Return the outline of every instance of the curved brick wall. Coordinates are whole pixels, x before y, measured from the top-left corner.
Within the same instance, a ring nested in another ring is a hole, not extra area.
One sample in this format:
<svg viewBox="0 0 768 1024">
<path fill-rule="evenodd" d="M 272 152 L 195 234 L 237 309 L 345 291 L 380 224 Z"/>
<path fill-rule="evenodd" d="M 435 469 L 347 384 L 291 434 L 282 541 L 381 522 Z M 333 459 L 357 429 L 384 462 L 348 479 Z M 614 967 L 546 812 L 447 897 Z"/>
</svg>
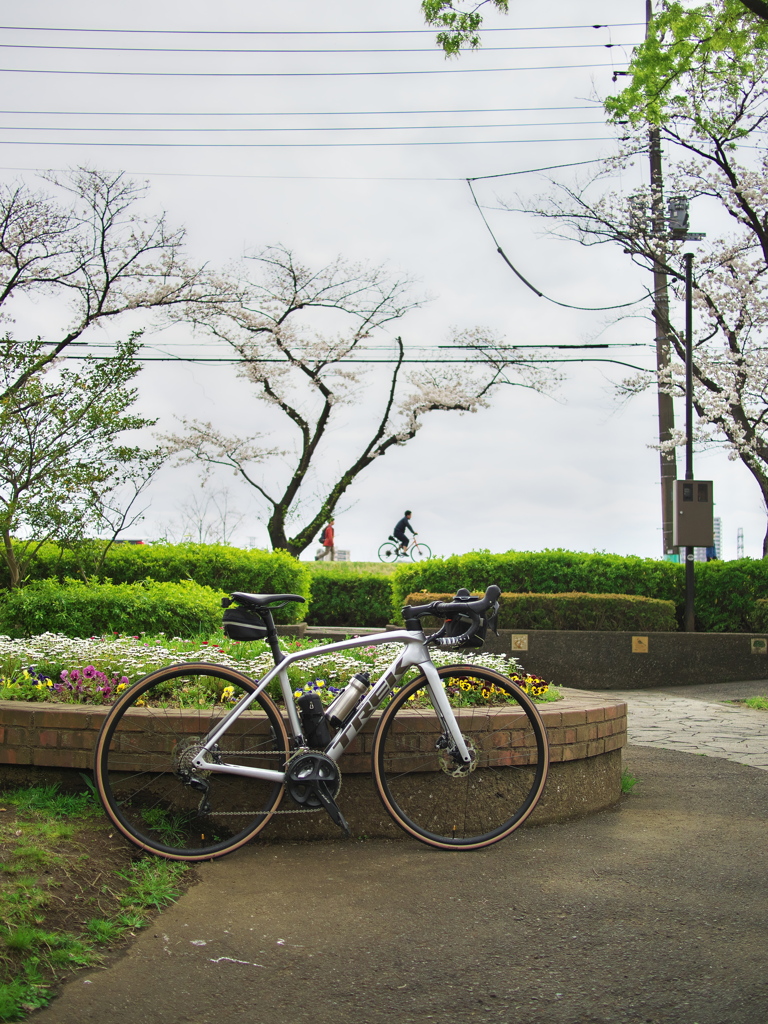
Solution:
<svg viewBox="0 0 768 1024">
<path fill-rule="evenodd" d="M 545 792 L 530 821 L 544 823 L 591 813 L 611 805 L 620 797 L 621 749 L 626 743 L 627 719 L 625 702 L 595 693 L 572 695 L 556 703 L 539 705 L 550 743 L 551 769 Z M 91 770 L 93 748 L 107 709 L 94 706 L 0 701 L 0 765 L 7 766 L 0 777 L 11 784 L 15 775 L 28 779 L 30 769 L 65 772 Z M 355 834 L 373 836 L 401 836 L 375 797 L 370 772 L 370 754 L 375 717 L 348 749 L 340 763 L 344 781 L 339 803 Z M 318 838 L 337 835 L 335 827 L 324 815 L 276 815 L 264 834 L 271 838 Z M 498 718 L 499 745 L 504 746 L 506 734 L 514 731 L 514 714 L 502 708 L 492 711 Z"/>
</svg>

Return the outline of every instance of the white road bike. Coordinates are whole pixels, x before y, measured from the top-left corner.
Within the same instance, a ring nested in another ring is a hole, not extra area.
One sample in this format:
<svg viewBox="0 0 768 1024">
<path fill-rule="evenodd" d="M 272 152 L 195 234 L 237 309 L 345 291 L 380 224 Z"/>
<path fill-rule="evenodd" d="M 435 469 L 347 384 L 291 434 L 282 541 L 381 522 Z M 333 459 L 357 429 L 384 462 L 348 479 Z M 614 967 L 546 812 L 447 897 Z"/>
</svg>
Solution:
<svg viewBox="0 0 768 1024">
<path fill-rule="evenodd" d="M 459 647 L 476 639 L 498 603 L 499 588 L 491 585 L 482 599 L 460 590 L 454 601 L 404 608 L 405 628 L 286 653 L 280 646 L 271 611 L 303 598 L 296 595 L 257 595 L 238 592 L 225 599 L 224 629 L 236 639 L 267 638 L 276 664 L 258 681 L 232 668 L 208 663 L 179 664 L 154 671 L 122 693 L 105 718 L 95 749 L 95 781 L 106 812 L 117 828 L 139 848 L 174 860 L 199 861 L 232 852 L 258 835 L 275 814 L 325 810 L 342 829 L 349 830 L 336 800 L 341 785 L 340 758 L 369 720 L 378 716 L 371 749 L 372 779 L 387 812 L 408 835 L 442 850 L 476 850 L 505 838 L 527 819 L 543 792 L 549 761 L 546 732 L 535 704 L 515 682 L 495 671 L 466 663 L 436 668 L 430 659 L 429 647 Z M 313 694 L 295 700 L 288 674 L 289 667 L 336 652 L 395 642 L 403 645 L 397 657 L 373 684 L 359 673 L 326 709 Z M 231 686 L 236 702 L 228 706 L 194 697 L 207 687 L 213 694 Z M 446 620 L 438 632 L 426 637 L 419 619 L 433 614 Z M 477 695 L 478 704 L 453 709 L 448 692 Z M 268 695 L 267 686 L 279 678 L 283 709 Z M 504 698 L 501 707 L 489 708 L 486 698 L 493 693 Z M 417 677 L 401 682 L 415 668 Z"/>
</svg>

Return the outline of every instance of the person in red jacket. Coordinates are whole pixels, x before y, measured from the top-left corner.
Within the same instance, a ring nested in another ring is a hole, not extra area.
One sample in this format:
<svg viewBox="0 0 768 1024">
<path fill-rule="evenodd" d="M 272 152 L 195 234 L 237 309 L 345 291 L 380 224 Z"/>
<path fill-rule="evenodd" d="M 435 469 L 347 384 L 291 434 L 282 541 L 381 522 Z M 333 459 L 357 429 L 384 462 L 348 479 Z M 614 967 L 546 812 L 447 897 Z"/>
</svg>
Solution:
<svg viewBox="0 0 768 1024">
<path fill-rule="evenodd" d="M 334 519 L 330 518 L 322 533 L 322 538 L 321 543 L 324 549 L 323 560 L 335 561 L 334 530 Z"/>
</svg>

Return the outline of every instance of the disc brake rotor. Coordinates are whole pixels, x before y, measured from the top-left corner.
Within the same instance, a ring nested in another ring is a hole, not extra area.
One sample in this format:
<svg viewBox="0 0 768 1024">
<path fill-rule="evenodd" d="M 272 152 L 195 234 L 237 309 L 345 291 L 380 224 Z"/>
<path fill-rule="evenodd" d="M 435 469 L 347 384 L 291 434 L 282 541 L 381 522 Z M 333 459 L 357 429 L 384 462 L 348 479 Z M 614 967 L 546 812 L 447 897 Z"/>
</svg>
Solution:
<svg viewBox="0 0 768 1024">
<path fill-rule="evenodd" d="M 442 750 L 439 755 L 439 764 L 441 769 L 445 774 L 457 778 L 467 776 L 477 768 L 477 754 L 475 745 L 470 738 L 462 734 L 466 746 L 470 757 L 470 761 L 467 765 L 461 761 L 457 752 L 448 750 Z"/>
</svg>

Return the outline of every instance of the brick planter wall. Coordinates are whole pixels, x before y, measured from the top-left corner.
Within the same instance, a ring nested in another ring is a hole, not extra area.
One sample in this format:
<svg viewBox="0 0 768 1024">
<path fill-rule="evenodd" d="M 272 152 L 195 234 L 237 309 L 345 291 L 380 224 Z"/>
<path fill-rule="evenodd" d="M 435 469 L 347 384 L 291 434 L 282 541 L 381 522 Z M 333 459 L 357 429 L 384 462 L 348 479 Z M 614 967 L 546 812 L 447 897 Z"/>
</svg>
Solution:
<svg viewBox="0 0 768 1024">
<path fill-rule="evenodd" d="M 625 702 L 597 694 L 578 694 L 556 703 L 539 705 L 550 743 L 551 769 L 545 792 L 530 820 L 535 824 L 559 821 L 600 810 L 616 802 L 620 796 L 621 748 L 626 744 L 627 710 Z M 0 701 L 0 783 L 28 782 L 37 769 L 46 779 L 58 774 L 62 778 L 92 769 L 92 755 L 98 733 L 108 709 L 94 706 Z M 339 803 L 355 835 L 398 837 L 403 836 L 383 810 L 373 788 L 370 770 L 370 755 L 376 719 L 375 715 L 339 762 L 344 780 Z M 337 831 L 326 815 L 275 815 L 266 832 L 272 838 L 335 838 Z M 518 713 L 502 708 L 490 710 L 499 720 L 493 743 L 502 748 L 509 743 Z M 151 716 L 151 710 L 136 710 L 137 719 Z"/>
</svg>

